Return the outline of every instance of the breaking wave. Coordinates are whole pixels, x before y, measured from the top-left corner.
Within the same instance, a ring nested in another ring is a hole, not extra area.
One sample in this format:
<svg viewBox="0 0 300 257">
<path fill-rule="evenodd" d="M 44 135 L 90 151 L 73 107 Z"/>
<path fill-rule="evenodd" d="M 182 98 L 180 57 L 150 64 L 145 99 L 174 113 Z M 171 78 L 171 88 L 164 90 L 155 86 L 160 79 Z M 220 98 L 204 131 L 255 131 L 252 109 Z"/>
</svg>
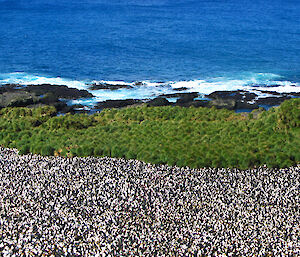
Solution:
<svg viewBox="0 0 300 257">
<path fill-rule="evenodd" d="M 243 73 L 235 76 L 208 78 L 196 80 L 178 81 L 167 81 L 163 82 L 149 81 L 142 81 L 136 82 L 95 80 L 85 81 L 74 80 L 65 78 L 34 75 L 23 72 L 10 73 L 0 74 L 0 84 L 38 85 L 39 84 L 64 85 L 74 88 L 81 89 L 86 89 L 96 96 L 93 100 L 83 100 L 91 105 L 96 102 L 111 99 L 129 99 L 127 98 L 144 99 L 153 98 L 163 94 L 168 94 L 181 91 L 184 92 L 197 92 L 201 95 L 206 95 L 216 91 L 223 91 L 244 90 L 254 92 L 259 95 L 263 96 L 266 94 L 259 91 L 270 91 L 282 93 L 300 92 L 300 83 L 286 80 L 279 75 L 270 73 Z M 96 90 L 91 90 L 90 87 L 93 84 L 100 84 L 100 83 L 112 85 L 128 85 L 128 88 L 121 88 L 114 90 L 108 90 L 104 89 Z"/>
</svg>

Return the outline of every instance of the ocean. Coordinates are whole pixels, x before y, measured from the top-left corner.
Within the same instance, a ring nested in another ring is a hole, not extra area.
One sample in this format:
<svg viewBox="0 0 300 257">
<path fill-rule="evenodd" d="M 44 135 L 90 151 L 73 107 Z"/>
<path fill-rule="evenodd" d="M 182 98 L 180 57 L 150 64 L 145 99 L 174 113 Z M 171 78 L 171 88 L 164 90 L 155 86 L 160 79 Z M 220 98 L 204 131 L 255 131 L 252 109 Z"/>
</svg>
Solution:
<svg viewBox="0 0 300 257">
<path fill-rule="evenodd" d="M 260 88 L 271 91 L 286 92 L 300 92 L 300 1 L 295 0 L 180 0 L 5 0 L 0 0 L 0 84 L 17 83 L 21 85 L 46 83 L 64 85 L 88 90 L 88 84 L 104 82 L 115 84 L 123 83 L 133 85 L 132 89 L 121 89 L 112 91 L 102 90 L 92 91 L 96 99 L 88 99 L 84 102 L 92 106 L 94 102 L 110 99 L 143 98 L 152 98 L 160 94 L 171 92 L 175 88 L 186 87 L 188 91 L 206 94 L 219 90 L 255 89 Z M 144 81 L 143 86 L 133 86 L 138 81 Z"/>
</svg>

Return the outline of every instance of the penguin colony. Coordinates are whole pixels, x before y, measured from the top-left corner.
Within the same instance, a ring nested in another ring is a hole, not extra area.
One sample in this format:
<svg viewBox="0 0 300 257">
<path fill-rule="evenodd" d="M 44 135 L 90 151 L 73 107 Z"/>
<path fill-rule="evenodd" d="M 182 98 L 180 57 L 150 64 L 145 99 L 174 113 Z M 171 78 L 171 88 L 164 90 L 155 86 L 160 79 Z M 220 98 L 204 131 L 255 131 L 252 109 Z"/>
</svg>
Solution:
<svg viewBox="0 0 300 257">
<path fill-rule="evenodd" d="M 300 256 L 300 166 L 280 170 L 263 167 L 248 170 L 203 168 L 199 169 L 182 168 L 163 165 L 153 165 L 134 160 L 107 158 L 78 158 L 44 157 L 30 154 L 21 156 L 16 149 L 0 148 L 0 256 L 227 256 Z"/>
</svg>

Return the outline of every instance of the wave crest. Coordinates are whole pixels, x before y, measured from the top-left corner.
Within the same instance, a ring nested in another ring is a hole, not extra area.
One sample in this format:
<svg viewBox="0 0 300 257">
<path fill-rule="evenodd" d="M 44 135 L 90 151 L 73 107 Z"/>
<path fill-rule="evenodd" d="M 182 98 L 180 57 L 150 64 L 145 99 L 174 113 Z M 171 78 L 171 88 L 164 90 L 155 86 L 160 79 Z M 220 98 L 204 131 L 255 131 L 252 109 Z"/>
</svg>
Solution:
<svg viewBox="0 0 300 257">
<path fill-rule="evenodd" d="M 209 78 L 207 79 L 183 81 L 170 81 L 164 82 L 146 81 L 142 81 L 138 83 L 121 81 L 107 81 L 103 80 L 97 81 L 93 80 L 89 81 L 81 81 L 58 77 L 51 77 L 35 75 L 22 72 L 16 72 L 12 73 L 0 74 L 0 84 L 9 84 L 32 85 L 44 84 L 63 85 L 79 89 L 86 89 L 96 96 L 94 101 L 102 101 L 110 99 L 129 99 L 127 98 L 144 99 L 153 98 L 163 94 L 174 93 L 175 90 L 181 90 L 185 92 L 197 92 L 201 94 L 206 95 L 216 91 L 227 91 L 244 90 L 260 94 L 259 91 L 274 91 L 280 93 L 300 92 L 300 84 L 285 80 L 280 75 L 269 73 L 245 73 L 234 76 Z M 131 87 L 114 90 L 89 90 L 90 84 L 95 84 L 103 83 L 113 85 L 127 85 Z"/>
</svg>

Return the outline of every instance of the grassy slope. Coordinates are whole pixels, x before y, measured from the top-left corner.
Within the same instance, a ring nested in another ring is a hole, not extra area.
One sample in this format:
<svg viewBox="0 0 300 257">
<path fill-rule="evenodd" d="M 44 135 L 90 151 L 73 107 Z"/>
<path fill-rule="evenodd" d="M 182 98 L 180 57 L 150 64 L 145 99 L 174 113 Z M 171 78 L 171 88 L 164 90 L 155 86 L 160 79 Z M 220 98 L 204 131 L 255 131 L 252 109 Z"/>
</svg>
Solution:
<svg viewBox="0 0 300 257">
<path fill-rule="evenodd" d="M 142 107 L 106 110 L 98 114 L 92 115 L 70 115 L 54 117 L 55 111 L 52 107 L 45 107 L 31 110 L 26 108 L 8 108 L 0 110 L 0 145 L 7 147 L 17 148 L 23 153 L 31 152 L 45 155 L 84 156 L 88 155 L 133 158 L 152 163 L 167 163 L 171 165 L 198 167 L 210 166 L 217 167 L 234 167 L 245 168 L 265 164 L 271 167 L 284 167 L 300 163 L 300 99 L 294 99 L 284 102 L 281 106 L 262 113 L 257 119 L 237 114 L 231 111 L 202 108 L 159 107 Z"/>
</svg>

